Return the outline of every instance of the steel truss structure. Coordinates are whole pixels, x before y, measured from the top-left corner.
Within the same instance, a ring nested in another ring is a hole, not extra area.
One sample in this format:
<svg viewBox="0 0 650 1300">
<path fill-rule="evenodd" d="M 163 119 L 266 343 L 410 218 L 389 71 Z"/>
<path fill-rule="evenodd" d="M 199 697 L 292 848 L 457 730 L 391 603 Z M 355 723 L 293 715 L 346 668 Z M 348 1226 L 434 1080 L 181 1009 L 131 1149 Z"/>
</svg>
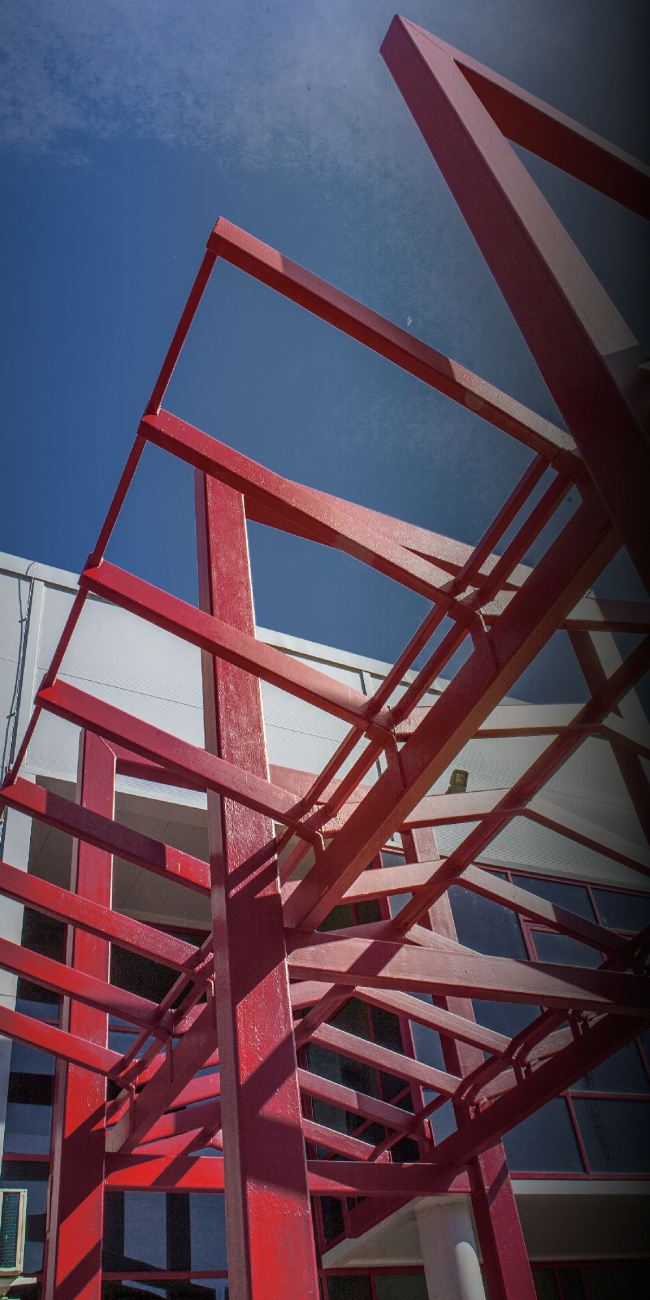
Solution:
<svg viewBox="0 0 650 1300">
<path fill-rule="evenodd" d="M 646 510 L 650 455 L 640 411 L 649 372 L 631 334 L 512 150 L 506 136 L 639 212 L 650 212 L 650 171 L 618 149 L 409 22 L 395 17 L 381 51 L 527 342 L 571 434 L 564 433 L 457 364 L 221 218 L 216 225 L 50 668 L 42 683 L 19 757 L 2 790 L 2 803 L 70 834 L 76 843 L 70 891 L 1 864 L 1 893 L 68 925 L 67 961 L 59 963 L 2 940 L 0 965 L 63 996 L 60 1028 L 1 1008 L 1 1032 L 58 1057 L 49 1220 L 44 1277 L 48 1300 L 99 1295 L 104 1189 L 226 1191 L 230 1296 L 270 1300 L 318 1295 L 309 1195 L 361 1198 L 348 1219 L 357 1234 L 416 1195 L 470 1193 L 492 1299 L 532 1300 L 534 1292 L 501 1140 L 505 1133 L 645 1029 L 650 1022 L 646 959 L 648 931 L 631 940 L 500 880 L 473 863 L 513 817 L 528 817 L 648 875 L 649 853 L 563 811 L 540 794 L 552 774 L 594 733 L 610 742 L 645 830 L 649 820 L 644 757 L 650 747 L 629 702 L 650 661 L 650 606 L 595 599 L 590 586 L 623 544 L 647 583 Z M 477 546 L 466 545 L 281 478 L 162 409 L 163 396 L 209 277 L 221 257 L 471 410 L 532 450 L 534 459 Z M 432 608 L 382 685 L 369 698 L 255 639 L 246 518 L 343 551 L 427 598 Z M 201 647 L 204 679 L 205 749 L 194 747 L 58 679 L 59 669 L 90 592 Z M 107 562 L 104 550 L 147 442 L 195 467 L 200 607 L 194 608 Z M 490 958 L 458 945 L 446 890 L 454 882 L 603 953 L 598 970 Z M 113 819 L 115 772 L 208 792 L 210 864 L 124 827 Z M 198 948 L 110 909 L 113 854 L 212 898 L 213 932 Z M 348 723 L 348 735 L 320 775 L 267 767 L 259 680 L 269 682 Z M 472 736 L 549 734 L 545 750 L 510 789 L 431 796 L 430 789 Z M 498 708 L 501 699 L 557 629 L 567 629 L 592 694 L 580 712 L 544 706 Z M 440 1032 L 445 1071 L 402 1054 L 363 1040 L 328 1023 L 351 995 Z M 83 729 L 76 803 L 20 778 L 21 762 L 43 708 Z M 335 1084 L 298 1065 L 297 1051 L 310 1041 L 396 1075 L 412 1088 L 413 1113 Z M 153 959 L 177 973 L 175 985 L 159 1006 L 108 983 L 110 943 Z M 317 1097 L 385 1127 L 379 1146 L 305 1118 L 301 1097 Z M 377 923 L 324 932 L 317 929 L 337 904 L 406 894 L 411 901 Z M 512 1040 L 475 1023 L 473 998 L 528 1003 L 542 1010 Z M 581 502 L 532 570 L 521 560 L 574 486 Z M 460 645 L 472 643 L 467 659 L 431 708 L 419 703 Z M 466 819 L 473 827 L 448 858 L 438 855 L 434 827 Z M 141 1030 L 126 1056 L 107 1049 L 110 1014 Z M 457 1130 L 436 1145 L 427 1117 L 451 1098 Z M 377 870 L 380 849 L 395 832 L 401 832 L 407 865 Z M 420 1159 L 398 1164 L 390 1150 L 407 1133 L 419 1143 Z M 435 648 L 396 704 L 395 688 L 430 642 Z M 613 645 L 615 631 L 643 634 L 624 661 Z M 305 1141 L 345 1160 L 305 1158 Z M 372 786 L 362 782 L 380 754 L 385 770 Z M 499 556 L 495 548 L 516 519 L 515 535 Z M 107 1079 L 119 1084 L 119 1096 L 107 1103 Z M 225 1159 L 195 1154 L 212 1145 Z"/>
</svg>

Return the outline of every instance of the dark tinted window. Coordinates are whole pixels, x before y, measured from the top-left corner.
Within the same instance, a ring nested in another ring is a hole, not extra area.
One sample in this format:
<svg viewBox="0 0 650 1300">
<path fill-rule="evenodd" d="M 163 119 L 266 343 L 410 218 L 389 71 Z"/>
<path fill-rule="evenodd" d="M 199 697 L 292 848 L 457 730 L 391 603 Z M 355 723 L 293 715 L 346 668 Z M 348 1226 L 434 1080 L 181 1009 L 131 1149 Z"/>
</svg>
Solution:
<svg viewBox="0 0 650 1300">
<path fill-rule="evenodd" d="M 527 954 L 519 922 L 515 913 L 498 904 L 455 885 L 448 890 L 459 942 L 463 945 L 487 955 L 527 959 Z"/>
<path fill-rule="evenodd" d="M 596 1172 L 613 1173 L 650 1172 L 650 1102 L 592 1098 L 575 1098 L 574 1106 L 591 1171 Z"/>
<path fill-rule="evenodd" d="M 553 1272 L 547 1269 L 538 1269 L 532 1268 L 532 1274 L 537 1300 L 560 1300 L 560 1295 L 556 1281 Z"/>
<path fill-rule="evenodd" d="M 473 1003 L 476 1020 L 482 1025 L 512 1038 L 540 1015 L 540 1008 L 531 1005 L 519 1003 L 497 1002 L 474 999 Z"/>
<path fill-rule="evenodd" d="M 162 1000 L 177 980 L 178 972 L 115 945 L 111 945 L 110 982 L 116 986 L 158 1003 Z"/>
<path fill-rule="evenodd" d="M 371 1036 L 367 1009 L 366 1004 L 355 998 L 351 998 L 346 1004 L 331 1020 L 332 1025 L 345 1031 L 368 1040 Z"/>
<path fill-rule="evenodd" d="M 563 1300 L 586 1300 L 586 1294 L 578 1268 L 558 1268 L 558 1274 L 563 1294 Z"/>
<path fill-rule="evenodd" d="M 650 1292 L 650 1267 L 644 1264 L 638 1265 L 628 1265 L 593 1267 L 584 1267 L 583 1273 L 588 1293 L 589 1300 L 646 1300 Z"/>
<path fill-rule="evenodd" d="M 362 1276 L 349 1276 L 347 1277 L 332 1277 L 328 1278 L 329 1300 L 372 1300 L 370 1278 Z"/>
<path fill-rule="evenodd" d="M 375 1287 L 378 1300 L 428 1300 L 428 1294 L 425 1276 L 421 1274 L 415 1274 L 379 1275 L 375 1277 Z"/>
<path fill-rule="evenodd" d="M 344 928 L 347 928 L 354 925 L 354 914 L 351 904 L 340 904 L 333 909 L 318 927 L 318 930 L 322 932 Z"/>
<path fill-rule="evenodd" d="M 504 1136 L 503 1143 L 510 1169 L 517 1171 L 572 1172 L 583 1172 L 583 1165 L 566 1102 L 563 1098 L 555 1098 Z"/>
<path fill-rule="evenodd" d="M 612 928 L 637 932 L 650 923 L 650 895 L 638 896 L 597 889 L 593 891 L 602 923 Z"/>
<path fill-rule="evenodd" d="M 543 962 L 594 968 L 600 966 L 603 960 L 603 956 L 601 952 L 569 936 L 554 932 L 533 930 L 532 935 L 538 960 Z"/>
<path fill-rule="evenodd" d="M 225 1207 L 225 1197 L 221 1194 L 191 1193 L 189 1197 L 190 1209 L 191 1263 L 192 1270 L 202 1271 L 210 1269 L 223 1270 L 227 1269 Z"/>
<path fill-rule="evenodd" d="M 53 1101 L 54 1079 L 52 1074 L 43 1075 L 31 1073 L 12 1072 L 9 1077 L 7 1097 L 7 1102 L 51 1106 Z"/>
<path fill-rule="evenodd" d="M 371 1006 L 370 1011 L 375 1041 L 385 1047 L 398 1053 L 403 1053 L 403 1047 L 398 1017 L 389 1011 Z"/>
<path fill-rule="evenodd" d="M 23 923 L 21 945 L 26 948 L 57 961 L 62 961 L 65 930 L 64 923 L 29 909 L 25 907 Z"/>
<path fill-rule="evenodd" d="M 561 882 L 529 877 L 512 873 L 512 883 L 527 891 L 576 913 L 581 916 L 592 921 L 596 920 L 587 889 L 582 886 Z"/>
<path fill-rule="evenodd" d="M 585 1089 L 608 1092 L 650 1093 L 650 1085 L 637 1045 L 633 1042 L 628 1045 L 597 1067 L 587 1076 L 573 1086 L 580 1091 Z"/>
<path fill-rule="evenodd" d="M 342 1207 L 341 1203 L 337 1198 L 329 1197 L 321 1197 L 321 1204 L 324 1234 L 326 1242 L 342 1234 L 344 1230 L 344 1224 Z"/>
</svg>

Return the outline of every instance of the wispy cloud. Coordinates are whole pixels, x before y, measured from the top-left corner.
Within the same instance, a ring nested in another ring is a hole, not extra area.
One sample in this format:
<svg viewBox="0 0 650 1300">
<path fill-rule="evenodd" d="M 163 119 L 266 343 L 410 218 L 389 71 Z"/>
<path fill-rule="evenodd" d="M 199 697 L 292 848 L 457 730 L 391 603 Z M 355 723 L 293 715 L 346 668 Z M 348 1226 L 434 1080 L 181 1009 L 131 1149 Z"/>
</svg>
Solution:
<svg viewBox="0 0 650 1300">
<path fill-rule="evenodd" d="M 227 151 L 235 149 L 241 160 L 255 166 L 270 156 L 285 165 L 309 161 L 353 168 L 366 165 L 370 149 L 374 162 L 394 167 L 405 149 L 412 154 L 416 135 L 377 51 L 394 12 L 394 0 L 248 0 L 102 0 L 4 0 L 1 33 L 3 68 L 0 111 L 5 148 L 49 150 L 77 131 L 106 137 L 124 132 Z M 583 64 L 595 29 L 610 25 L 601 0 L 575 0 L 569 11 L 562 0 L 414 0 L 406 8 L 407 16 L 512 75 L 529 68 L 532 89 L 543 94 L 544 67 L 562 78 L 568 50 L 580 47 Z M 635 7 L 635 0 L 623 0 L 622 8 Z"/>
<path fill-rule="evenodd" d="M 300 3 L 240 5 L 236 0 L 134 0 L 107 0 L 99 6 L 80 0 L 6 0 L 2 25 L 4 75 L 0 101 L 5 145 L 26 149 L 52 148 L 63 135 L 81 131 L 105 137 L 122 132 L 152 135 L 165 141 L 236 150 L 243 158 L 255 163 L 272 151 L 286 164 L 311 153 L 344 155 L 352 162 L 362 155 L 370 129 L 376 133 L 378 108 L 383 101 L 382 128 L 395 130 L 399 113 L 385 104 L 386 75 L 377 49 L 392 15 L 391 3 Z"/>
</svg>

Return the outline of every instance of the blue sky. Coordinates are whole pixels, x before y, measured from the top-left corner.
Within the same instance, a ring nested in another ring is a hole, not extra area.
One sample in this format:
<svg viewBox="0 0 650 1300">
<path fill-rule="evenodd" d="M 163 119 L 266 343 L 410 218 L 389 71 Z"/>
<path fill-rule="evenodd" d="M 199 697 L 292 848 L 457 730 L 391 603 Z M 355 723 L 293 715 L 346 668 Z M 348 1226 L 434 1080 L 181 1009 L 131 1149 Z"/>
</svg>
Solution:
<svg viewBox="0 0 650 1300">
<path fill-rule="evenodd" d="M 543 414 L 560 422 L 549 394 L 378 52 L 395 9 L 383 0 L 248 3 L 156 0 L 111 0 L 99 7 L 82 0 L 5 0 L 3 19 L 2 271 L 5 303 L 2 344 L 4 445 L 0 521 L 0 549 L 78 571 L 93 543 L 215 218 L 226 217 L 399 323 Z M 528 462 L 529 453 L 491 427 L 235 270 L 219 263 L 166 399 L 166 407 L 284 475 L 474 543 Z M 650 157 L 643 108 L 646 3 L 636 0 L 412 0 L 404 14 L 642 158 Z M 425 602 L 345 557 L 252 525 L 250 538 L 258 621 L 265 626 L 392 660 L 426 611 Z M 113 560 L 191 601 L 196 594 L 191 473 L 163 453 L 148 451 L 109 552 Z M 534 158 L 529 169 L 648 352 L 647 245 L 643 222 Z M 585 688 L 566 648 L 559 645 L 554 667 L 548 653 L 527 674 L 520 693 L 531 698 L 579 699 Z M 602 583 L 603 594 L 638 594 L 622 561 Z"/>
</svg>

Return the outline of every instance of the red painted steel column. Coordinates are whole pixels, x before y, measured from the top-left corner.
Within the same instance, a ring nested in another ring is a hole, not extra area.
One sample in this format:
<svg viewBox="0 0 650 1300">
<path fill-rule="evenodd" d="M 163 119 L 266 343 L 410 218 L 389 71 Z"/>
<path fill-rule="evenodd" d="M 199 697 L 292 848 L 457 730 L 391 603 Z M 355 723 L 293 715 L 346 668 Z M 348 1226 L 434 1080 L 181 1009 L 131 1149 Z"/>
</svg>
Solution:
<svg viewBox="0 0 650 1300">
<path fill-rule="evenodd" d="M 500 1140 L 472 1161 L 472 1204 L 491 1300 L 535 1300 L 535 1290 L 503 1145 Z M 446 1069 L 463 1077 L 482 1063 L 483 1054 L 477 1047 L 440 1035 Z M 433 829 L 425 829 L 402 834 L 406 859 L 412 861 L 431 861 L 438 857 L 438 852 Z M 457 941 L 457 934 L 447 892 L 429 910 L 429 922 L 433 930 Z M 440 1001 L 445 1009 L 471 1020 L 475 1019 L 471 998 L 445 998 Z M 459 1127 L 465 1116 L 457 1111 L 456 1117 Z"/>
<path fill-rule="evenodd" d="M 274 834 L 271 820 L 208 791 L 217 1019 L 219 1041 L 230 1296 L 235 1300 L 285 1300 L 288 1294 L 316 1300 L 318 1289 L 290 1002 L 276 859 L 263 852 Z M 196 483 L 200 608 L 254 636 L 254 616 L 243 498 L 239 493 L 197 472 Z M 268 779 L 259 679 L 203 652 L 206 749 L 250 772 Z"/>
<path fill-rule="evenodd" d="M 44 1272 L 44 1294 L 50 1300 L 100 1300 L 102 1243 L 106 1080 L 97 1074 L 59 1059 L 56 1069 L 50 1196 Z M 108 746 L 93 733 L 81 732 L 77 803 L 107 817 L 113 817 L 115 758 Z M 77 840 L 73 849 L 71 891 L 110 908 L 112 883 L 112 855 Z M 68 926 L 66 961 L 76 970 L 109 981 L 110 943 Z M 62 1027 L 78 1036 L 105 1048 L 108 1037 L 108 1016 L 104 1013 L 68 999 L 63 1001 Z"/>
</svg>

